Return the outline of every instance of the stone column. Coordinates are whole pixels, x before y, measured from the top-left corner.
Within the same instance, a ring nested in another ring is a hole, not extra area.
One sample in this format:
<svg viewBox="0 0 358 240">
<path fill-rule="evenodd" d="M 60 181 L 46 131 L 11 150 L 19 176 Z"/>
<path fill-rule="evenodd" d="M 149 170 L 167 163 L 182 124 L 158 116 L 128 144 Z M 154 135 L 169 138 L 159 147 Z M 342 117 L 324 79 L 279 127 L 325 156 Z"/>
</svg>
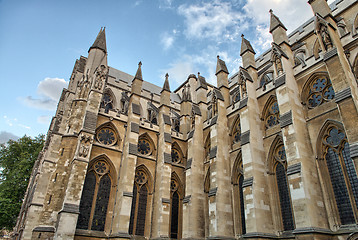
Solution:
<svg viewBox="0 0 358 240">
<path fill-rule="evenodd" d="M 193 106 L 193 116 L 195 119 L 195 128 L 190 131 L 188 137 L 188 156 L 186 170 L 185 174 L 186 174 L 185 196 L 183 200 L 183 228 L 182 239 L 203 239 L 205 236 L 204 203 L 205 199 L 204 186 L 204 166 L 203 168 L 204 160 L 203 126 L 203 121 L 200 110 L 197 106 Z"/>
</svg>

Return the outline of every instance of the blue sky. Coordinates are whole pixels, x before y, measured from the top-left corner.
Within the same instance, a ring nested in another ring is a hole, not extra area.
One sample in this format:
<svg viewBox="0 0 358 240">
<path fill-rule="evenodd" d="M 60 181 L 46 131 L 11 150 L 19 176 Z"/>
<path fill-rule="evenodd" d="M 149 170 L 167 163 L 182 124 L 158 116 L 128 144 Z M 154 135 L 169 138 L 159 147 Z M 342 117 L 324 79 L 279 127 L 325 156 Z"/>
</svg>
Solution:
<svg viewBox="0 0 358 240">
<path fill-rule="evenodd" d="M 132 1 L 116 0 L 90 1 L 14 0 L 0 0 L 0 78 L 2 84 L 0 98 L 0 137 L 14 135 L 20 137 L 26 134 L 32 136 L 47 132 L 51 117 L 54 115 L 56 107 L 62 88 L 66 87 L 75 61 L 81 55 L 86 56 L 102 25 L 106 27 L 108 62 L 110 66 L 134 75 L 139 61 L 143 62 L 143 80 L 162 86 L 165 73 L 168 72 L 172 91 L 192 73 L 200 72 L 209 82 L 215 84 L 215 68 L 217 54 L 226 61 L 229 71 L 233 73 L 238 70 L 241 63 L 240 53 L 241 33 L 250 41 L 258 55 L 269 48 L 272 38 L 268 31 L 269 19 L 269 11 L 271 7 L 290 32 L 313 16 L 311 9 L 306 0 L 216 0 L 212 1 L 147 0 Z"/>
</svg>

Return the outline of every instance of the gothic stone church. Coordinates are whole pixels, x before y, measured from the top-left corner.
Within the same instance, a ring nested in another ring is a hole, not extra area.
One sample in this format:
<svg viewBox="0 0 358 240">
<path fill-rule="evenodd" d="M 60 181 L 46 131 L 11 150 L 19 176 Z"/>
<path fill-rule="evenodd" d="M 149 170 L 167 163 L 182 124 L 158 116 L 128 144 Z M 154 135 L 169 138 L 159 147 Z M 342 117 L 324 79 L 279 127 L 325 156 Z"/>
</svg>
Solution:
<svg viewBox="0 0 358 240">
<path fill-rule="evenodd" d="M 175 92 L 169 88 L 169 75 L 165 76 L 163 88 L 144 81 L 140 63 L 134 76 L 108 66 L 105 30 L 101 30 L 86 57 L 81 56 L 75 64 L 68 88 L 63 90 L 57 110 L 49 129 L 45 146 L 35 165 L 15 230 L 15 239 L 56 239 L 60 240 L 119 239 L 327 239 L 335 240 L 358 239 L 358 150 L 358 2 L 354 0 L 339 0 L 329 6 L 325 0 L 309 0 L 314 16 L 288 36 L 283 22 L 271 11 L 270 32 L 273 38 L 272 47 L 257 57 L 249 41 L 242 36 L 241 48 L 242 66 L 238 72 L 230 75 L 224 61 L 218 57 L 216 70 L 217 86 L 209 85 L 201 74 L 191 74 Z"/>
</svg>

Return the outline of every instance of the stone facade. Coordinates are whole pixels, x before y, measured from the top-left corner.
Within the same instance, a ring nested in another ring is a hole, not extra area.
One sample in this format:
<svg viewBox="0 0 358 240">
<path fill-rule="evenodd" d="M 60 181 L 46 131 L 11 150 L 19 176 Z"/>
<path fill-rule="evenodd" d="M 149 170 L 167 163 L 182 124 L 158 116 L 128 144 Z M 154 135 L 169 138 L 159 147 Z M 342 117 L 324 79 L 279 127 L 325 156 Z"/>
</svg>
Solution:
<svg viewBox="0 0 358 240">
<path fill-rule="evenodd" d="M 309 0 L 315 16 L 288 36 L 285 26 L 271 10 L 270 31 L 273 37 L 272 48 L 255 59 L 255 52 L 248 40 L 242 37 L 241 54 L 243 65 L 238 72 L 230 76 L 224 61 L 218 57 L 216 70 L 217 86 L 209 85 L 203 76 L 191 74 L 178 89 L 171 93 L 167 74 L 162 88 L 143 80 L 140 62 L 135 77 L 108 66 L 105 29 L 101 29 L 87 56 L 76 60 L 68 88 L 63 90 L 55 116 L 50 126 L 45 146 L 35 165 L 15 230 L 15 239 L 226 239 L 358 239 L 358 181 L 356 169 L 358 165 L 358 14 L 358 2 L 353 0 L 337 1 L 330 6 L 323 0 Z"/>
</svg>

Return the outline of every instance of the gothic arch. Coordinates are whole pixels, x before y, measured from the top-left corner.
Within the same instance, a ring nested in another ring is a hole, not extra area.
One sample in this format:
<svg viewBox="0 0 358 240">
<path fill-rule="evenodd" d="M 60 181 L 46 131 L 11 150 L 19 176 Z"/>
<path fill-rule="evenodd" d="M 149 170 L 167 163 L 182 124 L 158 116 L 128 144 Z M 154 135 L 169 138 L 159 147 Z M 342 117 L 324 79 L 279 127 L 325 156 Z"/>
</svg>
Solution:
<svg viewBox="0 0 358 240">
<path fill-rule="evenodd" d="M 154 190 L 154 182 L 153 177 L 151 173 L 147 167 L 143 164 L 141 164 L 136 167 L 136 171 L 142 171 L 147 175 L 148 179 L 147 181 L 149 194 L 152 194 Z"/>
<path fill-rule="evenodd" d="M 353 67 L 353 71 L 357 82 L 358 80 L 358 53 L 354 60 Z"/>
<path fill-rule="evenodd" d="M 171 149 L 171 153 L 172 161 L 173 163 L 184 164 L 184 157 L 185 159 L 184 155 L 183 150 L 182 152 L 181 148 L 178 143 L 174 141 L 172 144 Z"/>
<path fill-rule="evenodd" d="M 280 118 L 278 105 L 276 96 L 275 95 L 271 95 L 266 102 L 263 108 L 261 115 L 261 120 L 263 120 L 265 125 L 266 129 L 274 126 L 279 124 Z"/>
<path fill-rule="evenodd" d="M 108 113 L 110 109 L 111 110 L 115 109 L 117 105 L 115 94 L 113 92 L 110 88 L 106 88 L 103 93 L 103 95 L 101 101 L 100 107 L 105 109 L 105 113 Z"/>
<path fill-rule="evenodd" d="M 237 181 L 239 181 L 238 177 L 240 174 L 243 175 L 242 158 L 242 154 L 241 150 L 240 150 L 237 155 L 233 165 L 231 179 L 232 184 L 236 184 L 240 183 Z"/>
<path fill-rule="evenodd" d="M 266 168 L 268 173 L 270 174 L 274 174 L 275 169 L 276 165 L 275 158 L 274 159 L 275 150 L 277 146 L 283 144 L 282 136 L 279 133 L 274 139 L 271 144 L 270 147 L 268 154 L 268 155 L 266 163 Z"/>
<path fill-rule="evenodd" d="M 320 160 L 323 160 L 324 156 L 324 147 L 322 144 L 322 140 L 324 137 L 324 136 L 329 129 L 335 126 L 336 127 L 340 130 L 343 131 L 345 131 L 342 123 L 338 121 L 330 119 L 326 119 L 324 123 L 322 125 L 318 135 L 317 136 L 317 140 L 316 144 L 317 154 L 316 158 Z"/>
<path fill-rule="evenodd" d="M 357 209 L 358 201 L 358 180 L 356 168 L 350 154 L 350 148 L 343 125 L 336 121 L 330 119 L 325 121 L 318 135 L 317 144 L 317 154 L 319 171 L 321 178 L 326 205 L 328 210 L 328 214 L 332 220 L 331 224 L 338 225 L 356 224 L 358 220 L 358 213 Z"/>
<path fill-rule="evenodd" d="M 238 115 L 233 122 L 232 126 L 231 127 L 230 135 L 232 139 L 232 144 L 238 143 L 241 139 L 241 132 L 240 119 L 240 115 Z"/>
<path fill-rule="evenodd" d="M 184 197 L 184 186 L 180 178 L 176 172 L 174 170 L 171 175 L 171 178 L 175 180 L 178 184 L 178 191 L 180 195 L 181 199 L 182 198 Z"/>
<path fill-rule="evenodd" d="M 205 178 L 204 181 L 204 192 L 207 193 L 209 192 L 210 188 L 210 167 L 209 167 L 206 172 Z"/>
<path fill-rule="evenodd" d="M 353 35 L 357 34 L 358 32 L 358 14 L 357 14 L 353 23 L 353 27 L 352 31 Z"/>
<path fill-rule="evenodd" d="M 184 194 L 184 189 L 181 181 L 179 177 L 175 171 L 171 173 L 171 180 L 170 209 L 170 235 L 171 239 L 176 239 L 180 238 L 181 234 L 180 235 L 182 224 L 181 226 L 182 218 L 182 201 Z"/>
<path fill-rule="evenodd" d="M 301 48 L 296 51 L 295 50 L 294 57 L 295 66 L 299 65 L 303 65 L 301 66 L 304 67 L 306 66 L 305 59 L 306 54 L 306 50 Z"/>
<path fill-rule="evenodd" d="M 116 170 L 111 160 L 104 154 L 102 154 L 92 159 L 89 164 L 84 183 L 79 209 L 80 214 L 79 215 L 76 228 L 100 231 L 105 231 L 108 227 L 106 227 L 106 221 L 108 225 L 109 214 L 113 208 L 113 203 L 111 200 L 113 197 L 116 180 Z"/>
<path fill-rule="evenodd" d="M 142 155 L 152 156 L 155 155 L 156 151 L 156 146 L 153 140 L 147 132 L 145 132 L 138 137 L 138 142 L 137 149 L 139 154 Z"/>
<path fill-rule="evenodd" d="M 96 141 L 104 145 L 108 145 L 111 146 L 115 145 L 119 145 L 121 141 L 121 138 L 117 128 L 116 127 L 111 121 L 107 121 L 99 126 L 96 130 L 96 134 L 95 137 Z"/>
</svg>

